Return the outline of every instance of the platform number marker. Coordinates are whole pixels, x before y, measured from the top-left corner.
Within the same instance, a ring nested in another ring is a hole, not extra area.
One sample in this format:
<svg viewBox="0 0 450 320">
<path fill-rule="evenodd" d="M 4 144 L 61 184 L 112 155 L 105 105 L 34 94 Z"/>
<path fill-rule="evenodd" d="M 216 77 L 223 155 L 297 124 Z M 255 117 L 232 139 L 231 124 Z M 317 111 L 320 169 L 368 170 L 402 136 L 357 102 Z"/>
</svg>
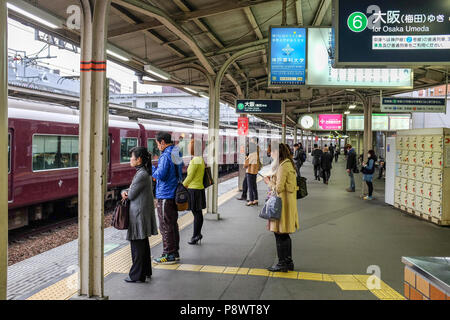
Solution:
<svg viewBox="0 0 450 320">
<path fill-rule="evenodd" d="M 347 23 L 349 28 L 354 32 L 361 32 L 365 30 L 368 24 L 368 20 L 365 14 L 360 12 L 353 12 L 348 18 Z"/>
</svg>

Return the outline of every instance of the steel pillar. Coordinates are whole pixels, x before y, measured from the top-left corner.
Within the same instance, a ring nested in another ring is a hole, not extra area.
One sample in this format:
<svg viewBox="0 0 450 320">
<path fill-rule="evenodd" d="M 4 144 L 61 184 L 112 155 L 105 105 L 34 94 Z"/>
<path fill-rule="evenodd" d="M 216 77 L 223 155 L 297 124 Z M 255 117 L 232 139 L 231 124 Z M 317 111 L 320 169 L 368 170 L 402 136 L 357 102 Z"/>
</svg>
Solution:
<svg viewBox="0 0 450 320">
<path fill-rule="evenodd" d="M 298 129 L 297 131 L 297 126 L 294 126 L 293 135 L 294 133 L 294 143 L 295 145 L 298 141 L 297 134 Z"/>
<path fill-rule="evenodd" d="M 2 155 L 0 158 L 0 183 L 0 300 L 6 300 L 7 296 L 7 280 L 8 258 L 8 171 L 8 97 L 8 79 L 7 75 L 8 67 L 8 55 L 7 51 L 8 47 L 7 34 L 7 13 L 6 0 L 0 0 L 0 155 Z"/>
<path fill-rule="evenodd" d="M 97 298 L 104 298 L 104 218 L 104 197 L 107 185 L 106 172 L 106 148 L 108 136 L 108 111 L 107 96 L 108 88 L 106 78 L 106 48 L 108 12 L 110 7 L 110 0 L 81 0 L 83 20 L 81 34 L 81 59 L 83 69 L 81 73 L 80 114 L 80 124 L 79 131 L 80 143 L 79 152 L 80 156 L 79 173 L 79 269 L 79 295 Z"/>
<path fill-rule="evenodd" d="M 368 152 L 372 147 L 372 142 L 373 138 L 372 133 L 372 101 L 371 97 L 369 97 L 365 99 L 364 108 L 364 124 L 363 147 L 363 160 L 366 164 L 367 163 L 368 157 Z M 368 190 L 367 186 L 365 182 L 364 181 L 361 190 L 362 188 L 362 194 L 367 194 Z"/>
<path fill-rule="evenodd" d="M 286 110 L 284 102 L 282 105 L 282 143 L 286 144 Z"/>
<path fill-rule="evenodd" d="M 266 45 L 259 45 L 254 47 L 248 48 L 237 52 L 228 58 L 217 73 L 213 90 L 214 90 L 214 94 L 210 96 L 210 100 L 214 101 L 214 107 L 210 106 L 210 126 L 208 140 L 209 138 L 209 143 L 208 160 L 211 156 L 213 160 L 212 172 L 214 181 L 216 182 L 212 188 L 211 202 L 211 212 L 208 208 L 208 212 L 212 214 L 217 214 L 217 219 L 219 219 L 218 210 L 218 174 L 219 152 L 219 127 L 220 105 L 220 93 L 222 81 L 229 66 L 242 56 L 262 50 L 266 49 Z M 214 109 L 214 123 L 211 122 L 211 110 Z M 213 127 L 211 127 L 212 123 Z"/>
</svg>

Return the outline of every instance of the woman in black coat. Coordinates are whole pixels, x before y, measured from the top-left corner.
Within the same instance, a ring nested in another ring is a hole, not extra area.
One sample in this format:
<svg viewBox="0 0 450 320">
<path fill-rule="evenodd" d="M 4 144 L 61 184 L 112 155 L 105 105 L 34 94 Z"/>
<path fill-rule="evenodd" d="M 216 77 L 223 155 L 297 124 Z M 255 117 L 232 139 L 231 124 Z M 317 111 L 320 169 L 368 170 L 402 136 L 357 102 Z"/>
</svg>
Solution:
<svg viewBox="0 0 450 320">
<path fill-rule="evenodd" d="M 321 167 L 322 171 L 323 183 L 327 184 L 331 174 L 332 165 L 333 157 L 329 151 L 327 147 L 326 146 L 323 150 L 323 154 L 321 158 Z"/>
</svg>

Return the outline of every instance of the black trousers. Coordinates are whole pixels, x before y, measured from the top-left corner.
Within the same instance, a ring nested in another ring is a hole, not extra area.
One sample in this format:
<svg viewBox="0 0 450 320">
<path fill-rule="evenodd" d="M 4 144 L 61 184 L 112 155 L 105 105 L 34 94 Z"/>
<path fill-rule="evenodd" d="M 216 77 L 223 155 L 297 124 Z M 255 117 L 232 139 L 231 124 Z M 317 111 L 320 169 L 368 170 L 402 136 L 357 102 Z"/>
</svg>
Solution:
<svg viewBox="0 0 450 320">
<path fill-rule="evenodd" d="M 257 181 L 257 174 L 251 174 L 247 173 L 247 182 L 249 194 L 249 201 L 259 200 L 258 199 L 258 195 L 256 179 Z"/>
<path fill-rule="evenodd" d="M 246 175 L 243 181 L 243 187 L 242 194 L 242 198 L 245 198 L 246 200 L 247 196 L 248 185 L 247 182 L 247 177 Z"/>
<path fill-rule="evenodd" d="M 136 240 L 130 240 L 131 247 L 132 259 L 133 264 L 129 272 L 129 276 L 131 280 L 136 281 L 145 281 L 146 277 L 152 275 L 150 246 L 149 243 L 148 239 Z"/>
<path fill-rule="evenodd" d="M 329 170 L 322 170 L 322 177 L 324 181 L 323 181 L 324 183 L 328 181 L 330 177 L 331 173 L 331 171 Z"/>
<path fill-rule="evenodd" d="M 368 187 L 368 196 L 371 197 L 373 193 L 373 183 L 371 182 L 366 181 L 366 183 Z"/>
<path fill-rule="evenodd" d="M 316 179 L 320 178 L 320 170 L 321 166 L 319 163 L 318 165 L 314 165 L 314 174 Z"/>
<path fill-rule="evenodd" d="M 338 160 L 339 154 L 337 153 L 335 153 L 334 157 L 335 155 L 335 162 L 339 161 Z"/>
<path fill-rule="evenodd" d="M 274 233 L 276 242 L 278 259 L 280 263 L 287 263 L 292 262 L 292 241 L 289 234 L 287 233 Z"/>
<path fill-rule="evenodd" d="M 203 224 L 203 215 L 202 210 L 192 210 L 193 216 L 194 216 L 193 231 L 193 237 L 196 237 L 200 235 Z"/>
</svg>

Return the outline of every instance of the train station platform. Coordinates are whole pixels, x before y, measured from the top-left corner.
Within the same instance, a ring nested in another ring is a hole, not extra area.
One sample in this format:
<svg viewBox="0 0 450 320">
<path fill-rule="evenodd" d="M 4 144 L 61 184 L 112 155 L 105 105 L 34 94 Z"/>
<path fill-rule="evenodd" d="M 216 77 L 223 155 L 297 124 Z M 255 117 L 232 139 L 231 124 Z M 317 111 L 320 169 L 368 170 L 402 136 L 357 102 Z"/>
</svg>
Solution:
<svg viewBox="0 0 450 320">
<path fill-rule="evenodd" d="M 450 229 L 437 226 L 410 216 L 384 203 L 384 180 L 374 179 L 374 201 L 361 200 L 362 175 L 356 175 L 357 190 L 354 194 L 346 192 L 349 182 L 343 158 L 334 165 L 329 185 L 314 180 L 312 165 L 307 162 L 301 169 L 302 173 L 308 180 L 308 196 L 299 201 L 300 231 L 291 235 L 295 270 L 288 273 L 270 273 L 265 269 L 277 261 L 274 235 L 266 229 L 266 221 L 258 217 L 267 189 L 261 179 L 258 185 L 260 206 L 246 207 L 244 201 L 237 200 L 238 189 L 232 189 L 220 195 L 219 210 L 221 221 L 205 219 L 202 233 L 204 237 L 201 244 L 192 246 L 187 243 L 192 233 L 192 213 L 180 217 L 180 263 L 173 265 L 153 265 L 153 277 L 145 283 L 124 283 L 131 264 L 130 247 L 126 244 L 109 251 L 105 258 L 105 294 L 112 300 L 132 299 L 143 300 L 220 300 L 268 300 L 289 299 L 403 300 L 403 272 L 402 256 L 448 256 L 450 245 Z M 32 299 L 77 299 L 76 272 L 21 298 Z M 367 280 L 376 268 L 380 271 L 381 287 L 375 290 L 367 285 Z M 151 237 L 152 256 L 159 256 L 162 250 L 161 237 Z"/>
</svg>

